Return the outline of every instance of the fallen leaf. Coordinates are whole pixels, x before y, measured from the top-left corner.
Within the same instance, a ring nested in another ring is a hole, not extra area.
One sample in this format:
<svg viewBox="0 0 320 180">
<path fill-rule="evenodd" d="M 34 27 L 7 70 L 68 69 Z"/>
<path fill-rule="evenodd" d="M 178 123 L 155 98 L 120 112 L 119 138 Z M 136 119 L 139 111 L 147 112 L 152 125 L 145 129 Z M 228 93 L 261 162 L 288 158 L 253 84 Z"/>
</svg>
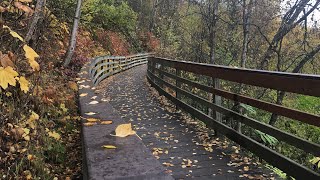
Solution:
<svg viewBox="0 0 320 180">
<path fill-rule="evenodd" d="M 49 137 L 53 137 L 54 139 L 59 140 L 61 138 L 60 134 L 59 134 L 54 131 L 52 132 L 48 132 Z"/>
<path fill-rule="evenodd" d="M 245 171 L 249 171 L 249 166 L 244 166 L 243 169 Z"/>
<path fill-rule="evenodd" d="M 85 125 L 83 126 L 93 126 L 97 124 L 98 123 L 92 122 L 88 122 L 83 124 Z"/>
<path fill-rule="evenodd" d="M 33 1 L 31 0 L 18 0 L 21 2 L 25 2 L 29 3 Z"/>
<path fill-rule="evenodd" d="M 117 127 L 115 131 L 116 135 L 114 136 L 121 137 L 126 137 L 130 135 L 134 135 L 135 133 L 136 132 L 132 130 L 132 128 L 131 123 L 127 124 L 122 124 Z"/>
<path fill-rule="evenodd" d="M 162 164 L 168 167 L 173 167 L 174 165 L 170 163 L 165 162 L 163 163 Z"/>
<path fill-rule="evenodd" d="M 95 115 L 97 113 L 93 112 L 84 113 L 87 115 L 92 116 L 90 115 Z"/>
<path fill-rule="evenodd" d="M 79 89 L 87 88 L 86 89 L 91 87 L 88 85 L 81 85 L 80 84 Z"/>
<path fill-rule="evenodd" d="M 77 91 L 78 91 L 78 87 L 77 83 L 70 81 L 69 80 L 68 85 L 72 90 Z"/>
<path fill-rule="evenodd" d="M 11 28 L 5 25 L 3 25 L 4 30 L 5 29 L 8 29 L 12 37 L 18 38 L 19 40 L 24 41 L 24 39 L 17 33 L 16 32 L 11 30 Z"/>
<path fill-rule="evenodd" d="M 1 67 L 0 68 L 0 87 L 3 87 L 1 88 L 5 89 L 9 86 L 8 85 L 16 86 L 16 81 L 15 76 L 16 78 L 19 74 L 14 70 L 13 69 L 13 68 L 9 66 L 5 68 Z"/>
<path fill-rule="evenodd" d="M 94 100 L 98 97 L 96 96 L 94 96 L 90 99 Z"/>
<path fill-rule="evenodd" d="M 92 105 L 97 104 L 100 102 L 96 101 L 93 101 L 88 104 Z"/>
<path fill-rule="evenodd" d="M 88 95 L 88 93 L 83 93 L 78 96 L 83 97 L 84 97 Z"/>
<path fill-rule="evenodd" d="M 102 148 L 111 149 L 116 149 L 118 147 L 111 145 L 105 145 L 101 147 L 104 147 Z"/>
<path fill-rule="evenodd" d="M 0 7 L 0 13 L 2 13 L 6 11 L 6 8 L 5 8 L 1 6 Z"/>
<path fill-rule="evenodd" d="M 65 105 L 66 104 L 61 103 L 63 104 L 60 104 L 60 107 L 63 112 L 66 113 L 68 110 Z"/>
<path fill-rule="evenodd" d="M 31 161 L 35 159 L 35 156 L 30 154 L 28 154 L 27 158 L 30 162 Z"/>
<path fill-rule="evenodd" d="M 2 67 L 6 68 L 7 67 L 9 66 L 14 67 L 14 63 L 13 62 L 10 58 L 8 54 L 1 55 L 3 54 L 0 52 L 0 58 Z"/>
<path fill-rule="evenodd" d="M 30 65 L 34 71 L 38 71 L 40 70 L 40 66 L 35 60 L 35 58 L 38 58 L 39 56 L 32 48 L 27 45 L 24 45 L 23 48 L 25 52 L 25 57 L 27 58 Z"/>
<path fill-rule="evenodd" d="M 101 121 L 101 124 L 104 125 L 108 125 L 113 123 L 114 122 L 110 120 L 108 121 Z"/>
<path fill-rule="evenodd" d="M 27 93 L 29 90 L 29 83 L 26 79 L 25 77 L 21 76 L 19 79 L 20 87 L 21 91 L 24 91 L 22 92 Z"/>
<path fill-rule="evenodd" d="M 93 118 L 87 118 L 87 121 L 90 122 L 97 122 L 101 120 L 94 118 Z"/>
<path fill-rule="evenodd" d="M 15 7 L 16 7 L 21 10 L 27 13 L 28 14 L 32 14 L 34 11 L 28 6 L 21 4 L 23 3 L 18 2 L 14 2 Z"/>
<path fill-rule="evenodd" d="M 8 55 L 11 61 L 14 63 L 16 62 L 17 58 L 13 53 L 14 52 L 8 51 Z"/>
<path fill-rule="evenodd" d="M 39 115 L 37 113 L 33 112 L 32 112 L 29 118 L 26 123 L 28 124 L 30 128 L 34 129 L 36 125 L 36 122 L 34 121 L 39 120 Z"/>
<path fill-rule="evenodd" d="M 23 137 L 26 141 L 30 141 L 30 137 L 31 136 L 27 135 Z"/>
</svg>

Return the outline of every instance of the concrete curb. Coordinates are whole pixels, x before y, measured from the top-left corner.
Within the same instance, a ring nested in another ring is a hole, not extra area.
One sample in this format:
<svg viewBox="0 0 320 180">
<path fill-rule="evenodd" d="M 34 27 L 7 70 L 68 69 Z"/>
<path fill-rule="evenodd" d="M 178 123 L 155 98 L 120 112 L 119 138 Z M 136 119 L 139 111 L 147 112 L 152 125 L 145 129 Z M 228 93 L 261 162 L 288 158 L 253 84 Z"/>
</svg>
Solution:
<svg viewBox="0 0 320 180">
<path fill-rule="evenodd" d="M 165 172 L 165 168 L 155 158 L 143 143 L 139 137 L 135 135 L 124 138 L 115 137 L 110 135 L 114 133 L 115 128 L 120 124 L 125 123 L 116 110 L 107 102 L 102 101 L 103 97 L 101 95 L 94 92 L 93 84 L 88 73 L 89 65 L 85 65 L 79 75 L 80 79 L 79 84 L 79 95 L 84 94 L 88 95 L 79 98 L 79 103 L 83 122 L 86 122 L 86 118 L 96 118 L 102 120 L 112 120 L 114 124 L 108 125 L 103 125 L 99 124 L 92 126 L 86 126 L 82 123 L 82 134 L 83 156 L 83 179 L 90 179 L 94 180 L 107 179 L 118 179 L 123 180 L 127 179 L 140 180 L 172 180 L 173 178 Z M 113 145 L 117 147 L 117 149 L 105 149 L 100 146 L 104 145 Z M 88 104 L 93 101 L 98 101 L 98 104 Z M 90 112 L 94 112 L 94 115 L 86 115 Z M 97 96 L 94 100 L 91 97 Z"/>
</svg>

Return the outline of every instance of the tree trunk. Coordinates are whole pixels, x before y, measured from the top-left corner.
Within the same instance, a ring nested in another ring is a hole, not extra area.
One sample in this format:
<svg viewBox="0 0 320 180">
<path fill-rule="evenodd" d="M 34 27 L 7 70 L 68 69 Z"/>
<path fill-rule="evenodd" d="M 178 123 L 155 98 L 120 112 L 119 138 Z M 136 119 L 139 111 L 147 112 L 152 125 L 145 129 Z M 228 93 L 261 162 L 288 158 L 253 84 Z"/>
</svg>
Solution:
<svg viewBox="0 0 320 180">
<path fill-rule="evenodd" d="M 240 66 L 241 68 L 245 68 L 246 67 L 247 55 L 248 48 L 249 30 L 249 23 L 251 11 L 251 8 L 252 0 L 250 0 L 249 4 L 247 4 L 247 0 L 243 0 L 242 11 L 243 11 L 242 18 L 243 23 L 242 25 L 243 31 L 243 35 L 242 50 Z M 235 102 L 235 106 L 238 113 L 239 112 L 241 115 L 243 112 L 243 107 L 240 106 L 240 102 Z M 241 122 L 237 122 L 236 126 L 236 130 L 241 133 Z M 243 85 L 241 84 L 240 83 L 238 92 L 240 95 L 243 91 Z"/>
<path fill-rule="evenodd" d="M 216 55 L 215 56 L 216 42 L 216 26 L 218 18 L 218 14 L 219 0 L 214 0 L 213 3 L 213 7 L 209 6 L 209 16 L 211 16 L 211 22 L 208 24 L 210 24 L 209 29 L 210 54 L 210 64 L 217 64 Z M 212 95 L 214 94 L 209 94 L 209 101 L 213 102 L 217 105 L 221 105 L 222 104 L 222 100 L 220 96 Z M 220 113 L 216 112 L 215 113 L 212 109 L 208 109 L 208 115 L 221 122 L 222 120 L 222 116 Z M 220 80 L 215 78 L 211 78 L 213 79 L 209 79 L 209 85 L 215 87 L 213 88 L 219 89 L 220 87 Z M 212 7 L 212 11 L 211 9 Z"/>
<path fill-rule="evenodd" d="M 82 0 L 78 0 L 77 5 L 74 21 L 74 23 L 72 33 L 70 40 L 70 43 L 68 51 L 63 66 L 66 67 L 70 64 L 74 51 L 76 47 L 76 38 L 80 21 L 81 11 Z"/>
<path fill-rule="evenodd" d="M 305 56 L 293 70 L 292 73 L 298 73 L 303 67 L 307 62 L 314 58 L 314 57 L 320 50 L 320 43 L 319 45 L 307 54 Z M 282 105 L 283 100 L 285 96 L 285 92 L 281 91 L 278 91 L 277 93 L 277 97 L 276 104 L 281 105 Z M 270 125 L 274 126 L 278 118 L 278 115 L 274 113 L 273 113 L 270 118 L 269 123 Z"/>
<path fill-rule="evenodd" d="M 262 69 L 268 69 L 268 65 L 273 53 L 274 53 L 278 46 L 280 41 L 301 22 L 307 19 L 308 16 L 319 6 L 320 2 L 320 1 L 316 1 L 315 4 L 311 5 L 311 8 L 301 16 L 299 16 L 302 11 L 303 13 L 310 0 L 301 0 L 295 4 L 292 8 L 288 10 L 282 19 L 281 25 L 280 26 L 273 38 L 264 56 L 263 60 L 260 65 L 261 70 Z"/>
<path fill-rule="evenodd" d="M 36 8 L 34 13 L 32 21 L 25 38 L 26 43 L 30 45 L 31 44 L 29 44 L 32 39 L 33 36 L 36 29 L 37 25 L 42 13 L 43 13 L 46 2 L 46 0 L 37 0 Z"/>
<path fill-rule="evenodd" d="M 153 4 L 152 5 L 151 17 L 149 18 L 151 18 L 149 24 L 149 31 L 152 32 L 153 32 L 154 28 L 155 19 L 156 13 L 156 9 L 158 5 L 158 0 L 154 0 Z"/>
</svg>

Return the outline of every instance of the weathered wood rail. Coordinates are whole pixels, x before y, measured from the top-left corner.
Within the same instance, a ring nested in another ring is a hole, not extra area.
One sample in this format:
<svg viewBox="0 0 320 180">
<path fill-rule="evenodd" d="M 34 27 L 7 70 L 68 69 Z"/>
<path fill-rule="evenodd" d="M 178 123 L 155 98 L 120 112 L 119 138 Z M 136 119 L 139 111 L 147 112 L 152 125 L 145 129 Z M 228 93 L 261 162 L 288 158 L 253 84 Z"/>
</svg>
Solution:
<svg viewBox="0 0 320 180">
<path fill-rule="evenodd" d="M 102 80 L 117 73 L 121 72 L 136 66 L 147 63 L 147 58 L 152 54 L 148 53 L 144 53 L 142 54 L 133 55 L 127 56 L 103 56 L 95 58 L 90 64 L 89 70 L 89 74 L 94 84 L 95 85 L 99 84 Z"/>
<path fill-rule="evenodd" d="M 256 99 L 246 96 L 215 88 L 181 77 L 181 71 L 190 72 L 196 74 L 243 84 L 250 85 L 282 91 L 317 97 L 320 97 L 320 76 L 266 71 L 234 68 L 229 67 L 189 62 L 173 60 L 150 56 L 148 63 L 148 73 L 147 77 L 152 86 L 156 88 L 159 92 L 173 102 L 177 106 L 203 122 L 209 127 L 216 129 L 227 137 L 279 169 L 298 179 L 320 179 L 320 175 L 308 168 L 288 158 L 272 149 L 237 131 L 225 124 L 212 118 L 202 111 L 183 101 L 181 95 L 224 115 L 232 116 L 234 120 L 273 136 L 279 140 L 303 150 L 316 156 L 320 156 L 320 145 L 301 138 L 278 129 L 277 128 L 241 114 L 232 110 L 216 104 L 185 89 L 180 84 L 184 84 L 227 99 L 245 104 L 273 113 L 315 126 L 320 127 L 320 116 L 308 113 Z M 176 93 L 170 93 L 168 89 L 172 90 Z"/>
</svg>

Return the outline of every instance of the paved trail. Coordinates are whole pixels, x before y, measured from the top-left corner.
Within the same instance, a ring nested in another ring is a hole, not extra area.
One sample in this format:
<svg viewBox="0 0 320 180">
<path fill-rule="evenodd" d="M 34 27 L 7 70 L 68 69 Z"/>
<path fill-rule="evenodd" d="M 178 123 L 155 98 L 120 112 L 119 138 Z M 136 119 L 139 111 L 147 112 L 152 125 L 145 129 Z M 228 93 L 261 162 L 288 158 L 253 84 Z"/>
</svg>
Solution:
<svg viewBox="0 0 320 180">
<path fill-rule="evenodd" d="M 160 162 L 168 169 L 167 172 L 173 175 L 174 179 L 187 179 L 191 178 L 200 179 L 238 179 L 253 178 L 266 179 L 261 169 L 257 164 L 248 162 L 247 159 L 240 156 L 234 153 L 234 149 L 218 141 L 212 145 L 213 152 L 207 151 L 197 136 L 197 130 L 191 126 L 184 123 L 180 114 L 175 113 L 171 113 L 164 108 L 156 98 L 151 95 L 149 87 L 146 84 L 146 64 L 113 76 L 113 81 L 111 81 L 106 88 L 106 96 L 110 98 L 110 102 L 113 107 L 117 109 L 122 118 L 127 122 L 131 122 L 144 143 L 159 159 Z M 220 146 L 226 146 L 223 148 Z"/>
</svg>

